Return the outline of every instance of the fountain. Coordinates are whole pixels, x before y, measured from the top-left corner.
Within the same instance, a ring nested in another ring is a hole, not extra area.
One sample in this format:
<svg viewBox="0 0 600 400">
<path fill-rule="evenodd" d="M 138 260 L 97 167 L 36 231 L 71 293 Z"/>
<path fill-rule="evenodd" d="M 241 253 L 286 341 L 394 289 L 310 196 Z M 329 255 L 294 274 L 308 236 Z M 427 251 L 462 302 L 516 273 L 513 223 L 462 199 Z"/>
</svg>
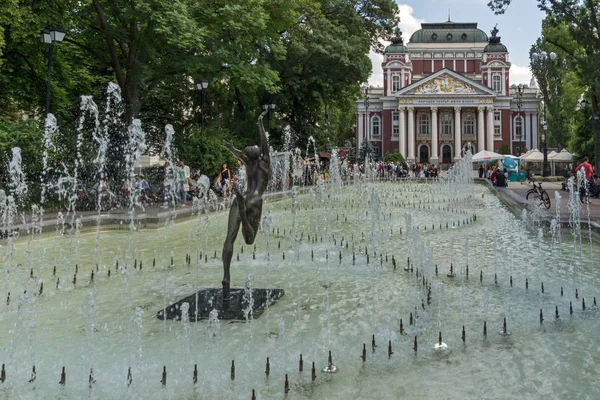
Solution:
<svg viewBox="0 0 600 400">
<path fill-rule="evenodd" d="M 589 384 L 589 362 L 599 355 L 596 349 L 598 279 L 595 262 L 600 253 L 595 236 L 580 228 L 581 218 L 587 218 L 578 201 L 570 201 L 572 225 L 541 224 L 535 211 L 515 217 L 485 185 L 473 185 L 468 156 L 440 178 L 380 182 L 367 170 L 364 177 L 342 182 L 345 171 L 342 161 L 332 161 L 329 184 L 318 178 L 315 186 L 304 188 L 295 184 L 275 201 L 265 192 L 260 231 L 252 245 L 233 244 L 232 286 L 241 287 L 241 323 L 224 323 L 218 297 L 199 299 L 195 294 L 222 281 L 223 265 L 219 257 L 228 227 L 228 212 L 211 206 L 210 196 L 194 202 L 194 218 L 178 218 L 177 205 L 167 198 L 164 227 L 149 230 L 140 224 L 140 207 L 131 209 L 122 230 L 105 229 L 106 212 L 83 215 L 75 207 L 67 213 L 37 212 L 37 220 L 22 205 L 23 184 L 37 179 L 21 169 L 18 150 L 10 164 L 11 184 L 0 191 L 0 256 L 4 277 L 0 284 L 0 398 L 86 398 L 249 398 L 266 399 L 290 396 L 301 399 L 345 398 L 359 394 L 362 398 L 395 398 L 400 391 L 410 398 L 558 397 L 600 397 L 600 388 Z M 75 169 L 61 166 L 61 182 L 44 178 L 45 200 L 61 193 L 70 200 Z M 285 287 L 286 295 L 263 310 L 260 319 L 250 305 L 261 302 L 256 287 L 271 291 Z M 132 166 L 141 150 L 143 131 L 134 123 L 124 144 Z M 93 127 L 101 120 L 92 142 L 98 150 L 98 160 L 106 157 L 104 118 L 91 113 Z M 179 319 L 156 318 L 156 311 L 179 303 Z M 287 164 L 301 176 L 300 156 Z M 466 383 L 454 378 L 476 374 L 479 379 Z M 206 320 L 193 307 L 206 303 Z M 441 359 L 453 367 L 440 368 Z M 425 384 L 422 377 L 436 375 Z M 96 172 L 105 170 L 97 161 Z M 452 264 L 453 278 L 446 276 Z M 367 354 L 369 340 L 374 351 Z M 277 257 L 271 257 L 275 242 Z"/>
</svg>

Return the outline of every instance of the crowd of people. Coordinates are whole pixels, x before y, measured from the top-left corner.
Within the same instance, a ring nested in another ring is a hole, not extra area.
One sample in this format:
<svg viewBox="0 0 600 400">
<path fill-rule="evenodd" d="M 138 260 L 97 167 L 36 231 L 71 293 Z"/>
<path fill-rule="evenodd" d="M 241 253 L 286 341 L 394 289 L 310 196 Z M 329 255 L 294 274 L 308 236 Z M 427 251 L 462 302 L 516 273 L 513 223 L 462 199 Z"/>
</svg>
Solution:
<svg viewBox="0 0 600 400">
<path fill-rule="evenodd" d="M 418 178 L 434 178 L 439 176 L 439 170 L 438 165 L 426 163 L 413 163 L 389 161 L 389 162 L 380 161 L 380 162 L 371 163 L 369 166 L 376 175 L 381 178 L 387 178 L 387 179 L 411 177 Z M 362 171 L 361 166 L 358 168 Z"/>
<path fill-rule="evenodd" d="M 227 163 L 222 163 L 219 173 L 211 180 L 199 171 L 192 171 L 182 159 L 172 164 L 165 162 L 161 176 L 159 189 L 153 190 L 144 175 L 136 175 L 132 188 L 134 197 L 145 204 L 161 202 L 165 208 L 170 204 L 186 205 L 195 197 L 200 197 L 207 194 L 208 190 L 212 189 L 216 195 L 225 197 L 233 195 L 236 186 L 242 186 L 245 174 L 243 165 L 239 159 L 235 173 L 230 170 Z M 372 175 L 382 179 L 419 178 L 436 178 L 439 174 L 439 167 L 429 163 L 390 162 L 379 161 L 358 165 L 358 171 L 361 175 L 365 173 L 365 167 L 369 169 Z M 93 189 L 98 197 L 103 209 L 110 209 L 117 203 L 119 198 L 130 198 L 130 191 L 126 184 L 116 191 L 109 179 L 97 183 Z M 497 188 L 508 187 L 508 169 L 482 163 L 478 169 L 479 177 L 488 179 Z M 576 180 L 576 172 L 580 170 L 584 171 L 586 190 L 593 194 L 600 193 L 600 178 L 594 172 L 593 168 L 587 158 L 571 172 L 570 179 Z M 316 168 L 311 174 L 307 169 L 304 184 L 313 184 Z M 354 171 L 354 165 L 349 162 L 347 174 L 349 177 Z M 563 188 L 568 185 L 565 181 Z"/>
<path fill-rule="evenodd" d="M 500 167 L 496 166 L 485 165 L 481 164 L 478 169 L 479 178 L 484 178 L 490 180 L 490 181 L 494 187 L 502 188 L 508 186 L 508 172 L 507 168 L 500 169 Z"/>
</svg>

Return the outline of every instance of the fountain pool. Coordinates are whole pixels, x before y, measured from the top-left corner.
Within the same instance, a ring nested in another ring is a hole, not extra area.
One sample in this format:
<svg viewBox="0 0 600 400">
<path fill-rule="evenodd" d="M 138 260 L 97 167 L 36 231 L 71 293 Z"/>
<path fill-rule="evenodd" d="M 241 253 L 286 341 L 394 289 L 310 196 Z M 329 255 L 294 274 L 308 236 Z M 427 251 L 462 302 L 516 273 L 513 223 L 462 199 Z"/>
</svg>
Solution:
<svg viewBox="0 0 600 400">
<path fill-rule="evenodd" d="M 530 217 L 516 218 L 485 185 L 462 184 L 456 188 L 443 180 L 424 182 L 361 182 L 343 187 L 318 185 L 307 193 L 264 204 L 263 232 L 257 236 L 256 248 L 236 242 L 232 268 L 233 287 L 283 288 L 287 294 L 257 319 L 239 323 L 218 320 L 218 315 L 199 322 L 158 320 L 156 314 L 159 309 L 206 286 L 220 287 L 222 268 L 220 254 L 226 232 L 227 212 L 221 211 L 170 224 L 162 230 L 114 231 L 63 234 L 52 232 L 2 242 L 3 281 L 0 285 L 0 363 L 5 364 L 5 381 L 0 384 L 0 398 L 197 399 L 250 399 L 254 388 L 257 399 L 283 399 L 285 375 L 289 376 L 289 399 L 506 398 L 600 398 L 597 333 L 600 326 L 593 296 L 600 296 L 596 264 L 600 248 L 582 233 L 565 228 L 548 231 Z M 338 373 L 324 374 L 329 350 Z M 440 353 L 434 349 L 440 331 L 449 349 Z M 511 336 L 498 335 L 505 317 Z M 235 380 L 231 379 L 231 362 L 235 359 Z M 311 379 L 312 362 L 316 365 L 316 380 Z M 193 384 L 193 366 L 197 365 L 197 383 Z M 62 366 L 65 370 L 65 385 L 60 385 Z M 35 364 L 36 380 L 28 384 Z M 303 356 L 303 372 L 299 372 L 299 356 Z M 451 263 L 456 277 L 447 277 Z M 367 348 L 365 360 L 361 359 L 363 343 Z M 271 371 L 265 373 L 267 356 Z M 482 335 L 485 320 L 488 336 Z M 161 384 L 165 367 L 166 385 Z"/>
</svg>

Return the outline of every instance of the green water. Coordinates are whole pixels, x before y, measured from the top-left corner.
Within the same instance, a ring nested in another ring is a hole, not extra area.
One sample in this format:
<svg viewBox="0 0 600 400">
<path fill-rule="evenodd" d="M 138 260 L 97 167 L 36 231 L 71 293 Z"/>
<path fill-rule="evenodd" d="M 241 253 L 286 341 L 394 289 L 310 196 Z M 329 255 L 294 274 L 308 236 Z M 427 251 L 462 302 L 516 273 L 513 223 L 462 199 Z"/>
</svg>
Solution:
<svg viewBox="0 0 600 400">
<path fill-rule="evenodd" d="M 540 248 L 535 224 L 515 218 L 485 186 L 452 191 L 444 184 L 398 183 L 350 185 L 341 192 L 311 193 L 300 197 L 300 209 L 294 218 L 291 199 L 266 203 L 264 213 L 273 219 L 269 234 L 259 233 L 255 252 L 238 237 L 232 267 L 233 286 L 243 286 L 251 273 L 254 287 L 282 287 L 287 294 L 258 319 L 245 323 L 220 322 L 216 328 L 205 321 L 190 324 L 156 319 L 156 311 L 204 286 L 219 286 L 222 273 L 220 254 L 226 230 L 226 211 L 178 222 L 162 229 L 128 233 L 113 231 L 67 235 L 46 234 L 43 238 L 20 237 L 12 251 L 5 241 L 2 248 L 4 278 L 0 287 L 0 299 L 11 293 L 10 305 L 0 304 L 0 362 L 6 364 L 7 379 L 0 387 L 2 398 L 193 399 L 250 398 L 254 388 L 259 399 L 284 398 L 284 375 L 290 375 L 289 399 L 506 398 L 599 398 L 598 312 L 593 305 L 593 296 L 600 295 L 595 263 L 600 248 L 585 233 L 575 242 L 569 229 L 562 229 L 560 244 L 545 231 Z M 332 376 L 322 373 L 329 349 L 340 372 Z M 432 286 L 432 303 L 428 305 L 422 279 L 415 276 L 418 267 Z M 440 329 L 450 351 L 441 354 L 433 350 Z M 67 384 L 63 387 L 58 384 L 62 365 L 66 367 Z M 497 335 L 507 317 L 510 336 Z M 93 365 L 96 383 L 88 389 L 88 374 Z M 199 384 L 192 385 L 192 370 L 198 364 Z M 270 357 L 271 373 L 268 380 L 264 374 L 266 357 Z M 163 365 L 168 371 L 167 386 L 160 385 Z M 317 381 L 311 382 L 310 367 L 316 361 Z M 298 354 L 303 353 L 304 373 L 298 373 Z M 230 364 L 235 358 L 236 380 L 230 380 Z M 44 282 L 43 296 L 23 296 L 22 292 L 37 293 Z M 30 385 L 31 367 L 35 364 L 38 378 Z M 413 273 L 404 271 L 409 255 L 413 264 Z M 408 323 L 410 311 L 418 315 L 415 326 Z M 416 231 L 407 233 L 407 212 Z M 363 342 L 367 348 L 367 362 L 360 360 Z M 446 277 L 452 262 L 458 277 Z M 132 385 L 127 386 L 127 368 L 132 367 Z M 553 321 L 555 306 L 559 307 L 560 321 Z M 414 335 L 418 335 L 418 353 L 413 350 Z M 484 319 L 488 328 L 487 338 L 482 335 Z M 76 263 L 78 270 L 76 285 L 72 284 Z M 466 344 L 461 341 L 462 326 L 466 331 Z M 371 347 L 372 334 L 377 339 L 374 353 Z M 587 311 L 582 312 L 582 296 L 586 299 Z M 395 353 L 388 358 L 389 340 Z M 193 260 L 189 266 L 184 262 L 188 253 Z M 544 314 L 543 326 L 539 321 L 540 308 Z M 144 310 L 136 323 L 136 310 Z M 400 318 L 406 334 L 400 335 Z M 173 256 L 175 268 L 167 268 Z M 575 309 L 569 316 L 569 301 Z M 370 252 L 368 265 L 364 247 Z M 468 281 L 464 273 L 469 262 Z M 398 267 L 393 271 L 392 256 Z"/>
</svg>

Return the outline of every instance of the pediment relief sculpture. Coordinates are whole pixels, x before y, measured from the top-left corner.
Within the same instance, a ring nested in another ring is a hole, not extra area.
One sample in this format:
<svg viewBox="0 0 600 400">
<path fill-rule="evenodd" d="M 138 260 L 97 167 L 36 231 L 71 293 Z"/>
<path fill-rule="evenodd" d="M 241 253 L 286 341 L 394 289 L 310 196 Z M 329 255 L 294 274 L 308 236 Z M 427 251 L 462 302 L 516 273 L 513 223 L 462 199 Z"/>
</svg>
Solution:
<svg viewBox="0 0 600 400">
<path fill-rule="evenodd" d="M 415 94 L 448 94 L 452 93 L 457 94 L 475 94 L 476 92 L 473 87 L 449 75 L 443 75 L 443 76 L 433 79 L 416 88 Z"/>
</svg>

